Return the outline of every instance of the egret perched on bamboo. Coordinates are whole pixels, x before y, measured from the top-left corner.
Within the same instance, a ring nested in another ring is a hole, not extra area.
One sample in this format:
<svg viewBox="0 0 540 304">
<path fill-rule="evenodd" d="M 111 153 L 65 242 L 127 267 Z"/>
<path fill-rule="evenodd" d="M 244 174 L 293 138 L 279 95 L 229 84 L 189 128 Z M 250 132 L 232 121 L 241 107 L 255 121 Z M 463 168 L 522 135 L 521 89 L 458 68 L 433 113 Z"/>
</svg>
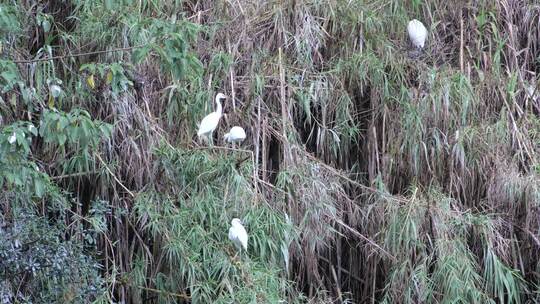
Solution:
<svg viewBox="0 0 540 304">
<path fill-rule="evenodd" d="M 222 107 L 221 100 L 225 100 L 227 97 L 224 93 L 218 93 L 215 98 L 216 108 L 215 112 L 213 112 L 204 117 L 200 124 L 197 134 L 199 138 L 206 138 L 210 143 L 212 140 L 212 133 L 217 127 L 221 118 L 222 114 Z"/>
<path fill-rule="evenodd" d="M 225 134 L 223 138 L 226 142 L 234 144 L 243 142 L 246 138 L 246 134 L 243 128 L 238 126 L 235 126 L 231 128 L 229 132 Z"/>
<path fill-rule="evenodd" d="M 229 229 L 228 238 L 232 241 L 240 252 L 243 248 L 246 252 L 247 251 L 248 239 L 248 235 L 240 219 L 236 218 L 234 218 L 231 222 L 231 226 Z"/>
<path fill-rule="evenodd" d="M 426 28 L 423 24 L 423 23 L 416 19 L 412 19 L 408 24 L 407 29 L 409 37 L 411 41 L 416 48 L 423 48 L 428 34 L 428 32 Z"/>
</svg>

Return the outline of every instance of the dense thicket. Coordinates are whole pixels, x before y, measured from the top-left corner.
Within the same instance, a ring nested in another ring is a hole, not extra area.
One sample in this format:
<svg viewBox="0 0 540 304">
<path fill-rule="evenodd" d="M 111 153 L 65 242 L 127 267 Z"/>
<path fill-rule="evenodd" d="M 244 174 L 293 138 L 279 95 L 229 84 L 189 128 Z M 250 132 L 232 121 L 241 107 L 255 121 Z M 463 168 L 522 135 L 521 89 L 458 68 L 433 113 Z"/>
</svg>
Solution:
<svg viewBox="0 0 540 304">
<path fill-rule="evenodd" d="M 60 0 L 26 1 L 0 0 L 0 285 L 1 303 L 307 303 L 522 303 L 539 301 L 540 203 L 540 92 L 537 77 L 540 67 L 540 2 L 523 0 L 469 1 L 333 0 L 327 1 L 175 0 Z M 226 114 L 214 136 L 215 147 L 198 144 L 195 137 L 198 122 L 213 109 L 213 95 L 222 91 L 230 97 L 224 107 Z M 250 236 L 248 255 L 237 256 L 226 234 L 232 217 L 243 218 Z M 420 19 L 430 30 L 424 51 L 413 51 L 405 33 L 408 20 Z M 224 133 L 233 125 L 243 125 L 249 137 L 241 148 L 230 148 L 221 140 Z"/>
</svg>

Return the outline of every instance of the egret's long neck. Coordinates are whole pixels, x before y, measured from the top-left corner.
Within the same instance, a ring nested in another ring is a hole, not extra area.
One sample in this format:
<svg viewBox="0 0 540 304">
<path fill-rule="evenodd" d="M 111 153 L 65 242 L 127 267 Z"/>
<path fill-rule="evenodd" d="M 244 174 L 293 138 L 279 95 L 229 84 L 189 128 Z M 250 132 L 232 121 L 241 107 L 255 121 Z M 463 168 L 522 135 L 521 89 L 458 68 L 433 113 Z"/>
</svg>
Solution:
<svg viewBox="0 0 540 304">
<path fill-rule="evenodd" d="M 222 113 L 222 106 L 220 101 L 218 100 L 220 99 L 217 99 L 215 100 L 216 104 L 216 112 L 221 115 Z"/>
</svg>

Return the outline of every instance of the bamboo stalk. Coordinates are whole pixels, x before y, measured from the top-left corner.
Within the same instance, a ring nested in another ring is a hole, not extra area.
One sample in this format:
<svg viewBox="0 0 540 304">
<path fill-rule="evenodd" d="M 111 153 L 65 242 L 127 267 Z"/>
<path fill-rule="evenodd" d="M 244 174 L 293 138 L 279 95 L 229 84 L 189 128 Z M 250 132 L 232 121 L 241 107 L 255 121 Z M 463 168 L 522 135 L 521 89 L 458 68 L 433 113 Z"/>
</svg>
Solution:
<svg viewBox="0 0 540 304">
<path fill-rule="evenodd" d="M 461 73 L 464 73 L 464 22 L 463 17 L 461 12 L 460 17 L 460 62 L 460 69 Z"/>
<path fill-rule="evenodd" d="M 135 198 L 135 194 L 128 189 L 116 176 L 110 169 L 100 156 L 99 154 L 95 153 L 95 155 L 105 168 L 111 175 L 118 184 L 133 198 Z"/>
</svg>

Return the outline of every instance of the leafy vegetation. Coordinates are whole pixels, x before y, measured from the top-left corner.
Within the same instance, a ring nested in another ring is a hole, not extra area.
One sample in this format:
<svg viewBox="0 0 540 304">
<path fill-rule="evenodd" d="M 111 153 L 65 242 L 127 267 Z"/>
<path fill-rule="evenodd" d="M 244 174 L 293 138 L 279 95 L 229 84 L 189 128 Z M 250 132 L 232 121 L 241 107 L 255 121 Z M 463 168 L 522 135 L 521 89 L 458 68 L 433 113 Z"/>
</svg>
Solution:
<svg viewBox="0 0 540 304">
<path fill-rule="evenodd" d="M 0 1 L 0 272 L 0 300 L 4 303 L 444 303 L 533 303 L 539 301 L 540 106 L 538 73 L 540 69 L 540 5 L 532 1 L 445 1 L 355 0 L 319 1 L 129 0 L 11 1 Z M 225 115 L 215 133 L 215 148 L 196 143 L 197 123 L 212 110 L 215 93 L 226 92 Z M 238 254 L 226 234 L 233 217 L 242 218 L 249 234 L 248 253 Z M 412 50 L 405 31 L 408 20 L 420 19 L 430 31 L 424 50 Z M 226 147 L 221 136 L 235 124 L 245 127 L 248 137 L 241 148 Z"/>
</svg>

